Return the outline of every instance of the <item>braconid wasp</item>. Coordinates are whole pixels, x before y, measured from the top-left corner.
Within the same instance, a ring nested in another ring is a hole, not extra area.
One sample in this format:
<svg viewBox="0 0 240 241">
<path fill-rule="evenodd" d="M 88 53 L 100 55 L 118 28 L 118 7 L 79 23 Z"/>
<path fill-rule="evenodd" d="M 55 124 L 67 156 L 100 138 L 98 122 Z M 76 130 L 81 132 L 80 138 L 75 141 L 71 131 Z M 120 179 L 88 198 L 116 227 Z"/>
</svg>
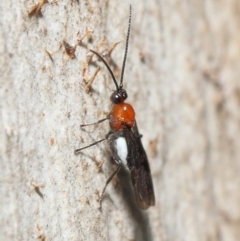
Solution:
<svg viewBox="0 0 240 241">
<path fill-rule="evenodd" d="M 100 204 L 100 209 L 101 207 L 102 198 L 108 184 L 117 173 L 123 165 L 130 171 L 131 179 L 134 190 L 136 203 L 140 209 L 146 209 L 155 205 L 155 200 L 154 191 L 148 159 L 144 149 L 142 145 L 141 138 L 142 137 L 139 133 L 135 117 L 135 113 L 133 107 L 128 103 L 124 102 L 128 96 L 126 91 L 123 87 L 123 79 L 125 64 L 127 56 L 129 36 L 130 36 L 131 18 L 131 5 L 130 7 L 130 11 L 128 28 L 125 51 L 122 67 L 121 76 L 119 86 L 112 71 L 107 63 L 100 54 L 92 50 L 89 50 L 93 53 L 104 63 L 110 73 L 117 90 L 112 93 L 110 99 L 112 103 L 112 108 L 107 117 L 94 123 L 81 125 L 81 127 L 97 124 L 109 119 L 110 129 L 109 133 L 104 138 L 85 147 L 75 150 L 75 154 L 79 154 L 82 150 L 97 144 L 102 141 L 107 140 L 113 158 L 118 167 L 116 169 L 107 180 L 101 195 Z"/>
</svg>

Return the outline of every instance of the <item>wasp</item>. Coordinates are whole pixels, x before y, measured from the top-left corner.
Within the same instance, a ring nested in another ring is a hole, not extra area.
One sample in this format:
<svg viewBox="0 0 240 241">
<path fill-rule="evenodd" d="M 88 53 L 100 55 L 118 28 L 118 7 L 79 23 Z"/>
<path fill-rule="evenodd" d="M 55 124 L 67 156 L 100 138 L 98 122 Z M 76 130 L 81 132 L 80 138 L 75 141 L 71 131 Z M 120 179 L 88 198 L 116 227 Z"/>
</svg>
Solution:
<svg viewBox="0 0 240 241">
<path fill-rule="evenodd" d="M 139 132 L 135 116 L 135 111 L 131 104 L 125 102 L 128 96 L 127 92 L 123 87 L 123 80 L 125 65 L 127 57 L 128 47 L 131 25 L 131 5 L 130 7 L 129 22 L 128 27 L 125 50 L 122 67 L 120 82 L 118 83 L 110 67 L 101 55 L 93 50 L 89 50 L 93 53 L 102 61 L 108 70 L 116 87 L 110 98 L 112 105 L 111 110 L 107 117 L 94 123 L 90 124 L 81 125 L 81 127 L 100 123 L 108 119 L 110 126 L 110 131 L 104 138 L 85 147 L 75 150 L 75 154 L 79 154 L 82 150 L 97 144 L 105 140 L 107 140 L 113 159 L 117 165 L 116 169 L 107 180 L 101 196 L 100 203 L 106 188 L 112 179 L 123 166 L 129 171 L 134 191 L 136 203 L 140 209 L 147 209 L 151 206 L 155 206 L 155 198 L 152 178 L 147 156 L 141 141 L 142 136 Z"/>
</svg>

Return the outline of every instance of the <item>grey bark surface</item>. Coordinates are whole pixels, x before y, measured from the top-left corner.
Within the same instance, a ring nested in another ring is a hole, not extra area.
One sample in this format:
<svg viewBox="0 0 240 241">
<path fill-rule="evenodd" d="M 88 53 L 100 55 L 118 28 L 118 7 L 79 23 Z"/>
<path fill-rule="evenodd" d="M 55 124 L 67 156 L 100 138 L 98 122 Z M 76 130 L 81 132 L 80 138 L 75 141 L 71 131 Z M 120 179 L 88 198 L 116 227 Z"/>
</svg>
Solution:
<svg viewBox="0 0 240 241">
<path fill-rule="evenodd" d="M 240 5 L 238 0 L 226 1 L 178 1 L 126 1 L 121 4 L 117 1 L 49 1 L 41 7 L 42 16 L 28 16 L 28 10 L 34 5 L 33 1 L 4 1 L 0 1 L 0 137 L 0 240 L 10 241 L 15 240 L 95 240 L 142 240 L 197 241 L 210 240 L 235 241 L 240 240 L 240 79 Z M 86 93 L 81 66 L 87 57 L 88 49 L 94 49 L 102 38 L 106 37 L 110 44 L 121 41 L 112 52 L 112 57 L 120 70 L 124 50 L 130 2 L 133 8 L 131 33 L 124 82 L 129 95 L 128 102 L 133 104 L 143 143 L 148 154 L 155 189 L 156 205 L 147 211 L 139 211 L 132 197 L 131 185 L 125 172 L 121 172 L 107 187 L 101 213 L 99 209 L 99 196 L 107 179 L 115 168 L 105 142 L 85 150 L 82 155 L 74 156 L 74 150 L 103 138 L 109 129 L 108 123 L 102 123 L 97 127 L 80 128 L 80 123 L 90 123 L 105 117 L 110 109 L 109 97 L 114 86 L 106 69 L 100 61 L 88 68 L 90 76 L 100 66 L 100 70 L 93 83 L 90 93 Z M 77 46 L 74 59 L 68 57 L 62 45 L 63 40 L 74 46 L 78 37 L 83 35 L 86 27 L 93 29 L 92 41 L 83 40 L 83 44 Z M 45 50 L 53 53 L 51 59 Z"/>
</svg>

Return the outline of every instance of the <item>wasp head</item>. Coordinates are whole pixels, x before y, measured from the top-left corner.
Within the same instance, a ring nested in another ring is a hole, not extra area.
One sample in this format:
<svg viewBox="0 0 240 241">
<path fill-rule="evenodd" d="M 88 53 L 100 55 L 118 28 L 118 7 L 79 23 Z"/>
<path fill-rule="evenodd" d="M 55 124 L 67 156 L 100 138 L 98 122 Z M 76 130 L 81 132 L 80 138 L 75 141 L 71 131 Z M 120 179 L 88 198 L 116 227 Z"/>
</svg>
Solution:
<svg viewBox="0 0 240 241">
<path fill-rule="evenodd" d="M 124 89 L 118 89 L 120 90 L 115 90 L 112 94 L 110 98 L 110 100 L 113 102 L 111 103 L 117 104 L 121 103 L 126 100 L 128 96 L 126 90 Z"/>
</svg>

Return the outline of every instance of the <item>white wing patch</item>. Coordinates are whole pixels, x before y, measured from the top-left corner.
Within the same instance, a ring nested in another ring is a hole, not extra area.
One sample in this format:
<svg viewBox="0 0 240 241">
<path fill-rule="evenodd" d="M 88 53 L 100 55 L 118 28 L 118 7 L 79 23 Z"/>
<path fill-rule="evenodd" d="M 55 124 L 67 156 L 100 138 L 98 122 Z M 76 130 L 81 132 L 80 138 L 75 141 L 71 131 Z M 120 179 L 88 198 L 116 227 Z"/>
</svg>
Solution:
<svg viewBox="0 0 240 241">
<path fill-rule="evenodd" d="M 124 137 L 120 137 L 116 139 L 115 144 L 117 150 L 117 154 L 125 166 L 126 168 L 127 166 L 127 160 L 128 150 L 126 140 Z"/>
</svg>

